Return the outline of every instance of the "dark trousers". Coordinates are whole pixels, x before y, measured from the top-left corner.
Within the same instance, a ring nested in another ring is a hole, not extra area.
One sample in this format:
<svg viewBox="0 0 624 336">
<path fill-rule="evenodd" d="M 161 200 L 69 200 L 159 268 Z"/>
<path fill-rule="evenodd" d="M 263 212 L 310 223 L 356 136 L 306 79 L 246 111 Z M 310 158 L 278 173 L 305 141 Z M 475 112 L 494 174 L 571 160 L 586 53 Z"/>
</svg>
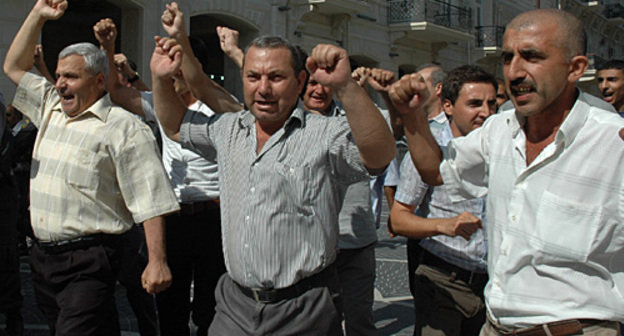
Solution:
<svg viewBox="0 0 624 336">
<path fill-rule="evenodd" d="M 193 214 L 173 214 L 166 217 L 167 260 L 173 277 L 172 285 L 164 291 L 156 295 L 161 335 L 166 336 L 172 335 L 181 336 L 190 334 L 189 321 L 189 315 L 198 328 L 197 335 L 206 335 L 209 326 L 215 313 L 215 288 L 220 276 L 226 271 L 224 261 L 221 241 L 220 214 L 219 208 L 203 210 Z M 191 281 L 193 285 L 193 296 L 191 301 Z"/>
<path fill-rule="evenodd" d="M 123 252 L 122 254 L 121 269 L 119 273 L 118 280 L 126 288 L 126 296 L 137 319 L 139 330 L 141 336 L 158 336 L 157 317 L 156 308 L 154 296 L 146 292 L 142 287 L 141 278 L 143 272 L 147 264 L 148 257 L 144 230 L 142 225 L 134 225 L 131 229 L 123 234 L 121 238 Z"/>
<path fill-rule="evenodd" d="M 22 303 L 23 299 L 21 293 L 21 281 L 19 269 L 19 258 L 17 248 L 17 213 L 16 190 L 12 184 L 8 183 L 8 180 L 0 178 L 0 313 L 6 314 L 7 331 L 9 335 L 22 335 L 23 331 L 23 321 L 21 313 Z M 0 330 L 0 336 L 4 333 Z"/>
<path fill-rule="evenodd" d="M 376 270 L 375 265 L 375 243 L 363 247 L 352 249 L 341 249 L 338 253 L 335 264 L 337 269 L 342 291 L 342 299 L 345 324 L 346 336 L 365 335 L 377 335 L 373 314 L 374 292 L 374 286 Z"/>
<path fill-rule="evenodd" d="M 217 313 L 208 333 L 212 336 L 244 336 L 255 335 L 330 336 L 343 335 L 341 324 L 341 312 L 340 283 L 336 272 L 326 286 L 312 288 L 294 298 L 286 299 L 273 303 L 259 303 L 245 295 L 227 273 L 223 275 L 216 290 L 217 298 Z"/>
<path fill-rule="evenodd" d="M 485 321 L 485 307 L 483 291 L 487 281 L 487 274 L 477 275 L 468 280 L 462 279 L 452 270 L 447 269 L 438 262 L 432 262 L 432 258 L 438 259 L 419 245 L 414 245 L 411 250 L 415 268 L 414 272 L 410 274 L 411 278 L 410 284 L 414 298 L 415 318 L 414 335 L 433 336 L 463 336 L 478 335 L 481 328 Z"/>
<path fill-rule="evenodd" d="M 114 297 L 114 291 L 121 254 L 118 243 L 99 244 L 86 248 L 67 251 L 55 254 L 47 253 L 38 244 L 34 244 L 31 249 L 31 259 L 32 277 L 36 300 L 39 307 L 47 319 L 51 335 L 61 336 L 68 335 L 84 336 L 88 335 L 107 336 L 121 335 Z"/>
</svg>

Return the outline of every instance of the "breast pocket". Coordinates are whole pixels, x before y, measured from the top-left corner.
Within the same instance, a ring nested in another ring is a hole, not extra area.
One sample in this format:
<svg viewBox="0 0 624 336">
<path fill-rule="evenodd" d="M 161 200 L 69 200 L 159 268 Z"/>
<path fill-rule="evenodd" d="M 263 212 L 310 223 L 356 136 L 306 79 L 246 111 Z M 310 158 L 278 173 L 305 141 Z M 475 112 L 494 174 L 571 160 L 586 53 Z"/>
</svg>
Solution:
<svg viewBox="0 0 624 336">
<path fill-rule="evenodd" d="M 74 156 L 66 161 L 66 175 L 67 183 L 75 187 L 90 189 L 95 188 L 97 184 L 97 167 L 98 157 L 96 152 L 81 148 L 75 152 Z"/>
<path fill-rule="evenodd" d="M 536 234 L 538 238 L 534 242 L 540 250 L 549 255 L 559 258 L 576 260 L 585 262 L 593 249 L 602 218 L 602 210 L 600 206 L 579 203 L 568 200 L 551 193 L 544 191 L 537 214 Z"/>
<path fill-rule="evenodd" d="M 288 212 L 294 212 L 305 215 L 312 215 L 313 211 L 312 208 L 311 195 L 313 191 L 311 187 L 312 179 L 311 172 L 308 166 L 292 166 L 279 162 L 275 162 L 275 169 L 278 174 L 279 178 L 283 179 L 286 183 L 281 184 L 285 190 L 279 190 L 286 198 L 286 203 L 290 206 L 286 207 Z"/>
</svg>

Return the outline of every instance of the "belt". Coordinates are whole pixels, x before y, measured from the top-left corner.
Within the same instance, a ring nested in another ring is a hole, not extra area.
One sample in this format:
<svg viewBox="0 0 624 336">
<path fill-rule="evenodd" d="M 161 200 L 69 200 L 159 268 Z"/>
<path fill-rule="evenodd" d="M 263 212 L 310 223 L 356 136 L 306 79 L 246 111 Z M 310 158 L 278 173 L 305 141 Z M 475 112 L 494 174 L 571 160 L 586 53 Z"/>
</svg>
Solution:
<svg viewBox="0 0 624 336">
<path fill-rule="evenodd" d="M 206 211 L 220 209 L 220 202 L 218 198 L 216 199 L 208 200 L 195 202 L 191 203 L 179 203 L 180 207 L 179 215 L 192 215 Z"/>
<path fill-rule="evenodd" d="M 422 257 L 420 262 L 425 265 L 430 266 L 449 274 L 450 275 L 454 275 L 455 279 L 463 281 L 467 284 L 484 285 L 487 283 L 488 279 L 487 273 L 482 273 L 471 271 L 465 269 L 450 263 L 435 255 L 423 248 Z"/>
<path fill-rule="evenodd" d="M 68 240 L 56 241 L 49 242 L 39 241 L 34 242 L 47 254 L 59 254 L 64 252 L 87 248 L 98 245 L 113 244 L 118 241 L 120 235 L 100 233 L 76 238 Z"/>
<path fill-rule="evenodd" d="M 490 323 L 499 334 L 503 335 L 532 336 L 561 336 L 579 334 L 583 334 L 582 329 L 604 322 L 603 320 L 587 319 L 575 319 L 558 321 L 537 325 L 532 327 L 507 330 L 502 329 L 498 326 L 490 321 L 488 316 L 488 323 Z"/>
<path fill-rule="evenodd" d="M 300 295 L 313 288 L 328 286 L 330 280 L 336 277 L 337 273 L 334 265 L 332 264 L 324 269 L 320 272 L 303 279 L 288 287 L 276 289 L 253 288 L 249 288 L 234 282 L 239 288 L 243 294 L 257 302 L 262 303 L 272 303 L 297 297 Z"/>
</svg>

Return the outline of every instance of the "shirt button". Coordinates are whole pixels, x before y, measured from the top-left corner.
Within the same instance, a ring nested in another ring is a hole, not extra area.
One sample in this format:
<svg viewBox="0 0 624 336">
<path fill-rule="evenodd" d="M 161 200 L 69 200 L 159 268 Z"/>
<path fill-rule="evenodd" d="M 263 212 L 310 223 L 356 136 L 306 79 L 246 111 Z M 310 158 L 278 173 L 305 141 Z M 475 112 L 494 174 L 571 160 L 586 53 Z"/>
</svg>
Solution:
<svg viewBox="0 0 624 336">
<path fill-rule="evenodd" d="M 251 187 L 250 190 L 253 194 L 255 191 L 255 187 Z"/>
<path fill-rule="evenodd" d="M 248 244 L 244 244 L 244 248 L 248 248 L 250 246 Z"/>
<path fill-rule="evenodd" d="M 516 220 L 516 216 L 515 215 L 511 215 L 510 218 L 512 222 L 515 222 Z"/>
<path fill-rule="evenodd" d="M 245 219 L 246 222 L 249 222 L 250 218 L 250 216 L 246 216 Z"/>
</svg>

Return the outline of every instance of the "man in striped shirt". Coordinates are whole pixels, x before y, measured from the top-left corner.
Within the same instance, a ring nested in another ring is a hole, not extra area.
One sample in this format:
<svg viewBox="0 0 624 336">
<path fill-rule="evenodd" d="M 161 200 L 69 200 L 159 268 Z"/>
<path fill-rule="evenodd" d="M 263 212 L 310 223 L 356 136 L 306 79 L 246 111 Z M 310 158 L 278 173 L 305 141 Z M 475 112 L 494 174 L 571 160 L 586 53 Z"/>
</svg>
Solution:
<svg viewBox="0 0 624 336">
<path fill-rule="evenodd" d="M 83 43 L 67 46 L 59 55 L 55 87 L 43 77 L 26 72 L 32 68 L 36 40 L 45 22 L 60 18 L 67 7 L 67 2 L 38 0 L 15 37 L 6 57 L 4 71 L 13 82 L 18 84 L 14 105 L 30 118 L 39 130 L 34 147 L 30 189 L 32 226 L 37 241 L 30 252 L 36 299 L 48 321 L 52 334 L 120 335 L 119 325 L 113 296 L 120 256 L 119 236 L 136 223 L 144 223 L 149 256 L 149 262 L 142 276 L 143 286 L 150 293 L 161 291 L 171 283 L 171 276 L 166 262 L 163 215 L 180 209 L 159 158 L 154 138 L 149 129 L 126 111 L 113 105 L 105 91 L 106 76 L 108 72 L 106 55 L 92 44 Z"/>
<path fill-rule="evenodd" d="M 246 106 L 251 110 L 208 117 L 190 112 L 176 101 L 170 78 L 178 69 L 181 55 L 175 41 L 161 40 L 153 53 L 151 64 L 156 112 L 167 135 L 209 158 L 217 158 L 220 174 L 223 240 L 224 252 L 228 273 L 223 276 L 217 288 L 217 313 L 210 329 L 210 335 L 279 334 L 341 335 L 338 279 L 334 265 L 338 236 L 338 215 L 347 185 L 370 177 L 367 172 L 381 173 L 395 154 L 394 139 L 385 121 L 363 89 L 352 79 L 347 52 L 329 44 L 316 46 L 306 64 L 318 82 L 331 87 L 347 113 L 347 118 L 328 118 L 305 112 L 298 104 L 298 95 L 305 84 L 305 71 L 295 47 L 279 37 L 260 37 L 252 42 L 245 56 L 242 74 Z"/>
</svg>

